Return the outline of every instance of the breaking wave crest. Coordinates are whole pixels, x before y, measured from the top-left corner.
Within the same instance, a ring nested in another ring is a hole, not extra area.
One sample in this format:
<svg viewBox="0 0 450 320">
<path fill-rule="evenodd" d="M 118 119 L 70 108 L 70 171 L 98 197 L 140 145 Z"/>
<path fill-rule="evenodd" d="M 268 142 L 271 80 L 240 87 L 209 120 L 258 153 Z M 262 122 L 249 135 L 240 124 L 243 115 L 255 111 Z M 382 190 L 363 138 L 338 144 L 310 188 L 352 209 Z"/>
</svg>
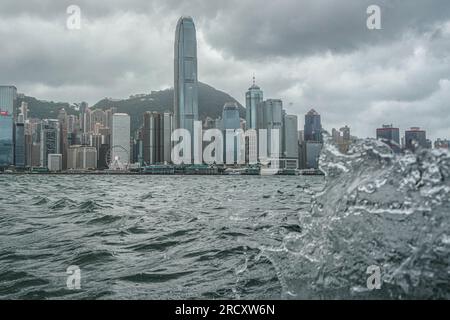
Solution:
<svg viewBox="0 0 450 320">
<path fill-rule="evenodd" d="M 300 224 L 303 228 L 303 233 L 286 241 L 286 247 L 291 256 L 287 273 L 288 283 L 284 289 L 287 297 L 292 296 L 299 298 L 317 297 L 330 298 L 373 298 L 410 299 L 425 298 L 450 299 L 450 223 L 450 153 L 446 150 L 423 150 L 396 156 L 385 143 L 372 139 L 360 140 L 354 143 L 347 154 L 341 154 L 327 135 L 320 159 L 320 165 L 326 176 L 325 188 L 313 197 L 311 210 L 300 213 Z M 378 266 L 381 271 L 382 285 L 380 290 L 368 290 L 367 280 L 370 275 L 366 271 L 369 266 Z M 294 266 L 298 272 L 292 272 Z"/>
</svg>

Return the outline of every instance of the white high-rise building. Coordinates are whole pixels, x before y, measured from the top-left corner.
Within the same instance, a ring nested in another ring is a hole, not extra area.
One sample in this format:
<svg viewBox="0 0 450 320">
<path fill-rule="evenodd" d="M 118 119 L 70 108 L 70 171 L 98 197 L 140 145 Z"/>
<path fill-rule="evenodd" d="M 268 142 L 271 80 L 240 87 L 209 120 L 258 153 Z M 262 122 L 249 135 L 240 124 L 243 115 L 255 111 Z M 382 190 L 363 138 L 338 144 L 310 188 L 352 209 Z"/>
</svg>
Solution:
<svg viewBox="0 0 450 320">
<path fill-rule="evenodd" d="M 111 153 L 111 161 L 117 160 L 123 164 L 126 165 L 130 163 L 130 115 L 123 113 L 115 113 L 112 118 L 112 130 Z"/>
<path fill-rule="evenodd" d="M 283 157 L 290 159 L 298 159 L 298 119 L 296 115 L 284 115 L 283 124 Z"/>
<path fill-rule="evenodd" d="M 62 154 L 48 154 L 48 162 L 47 160 L 48 166 L 48 170 L 52 172 L 58 172 L 62 170 Z"/>
<path fill-rule="evenodd" d="M 282 154 L 283 122 L 283 110 L 282 101 L 279 99 L 269 99 L 258 104 L 258 129 L 267 129 L 267 151 L 269 158 L 273 158 L 280 159 Z M 262 139 L 261 135 L 259 138 Z"/>
</svg>

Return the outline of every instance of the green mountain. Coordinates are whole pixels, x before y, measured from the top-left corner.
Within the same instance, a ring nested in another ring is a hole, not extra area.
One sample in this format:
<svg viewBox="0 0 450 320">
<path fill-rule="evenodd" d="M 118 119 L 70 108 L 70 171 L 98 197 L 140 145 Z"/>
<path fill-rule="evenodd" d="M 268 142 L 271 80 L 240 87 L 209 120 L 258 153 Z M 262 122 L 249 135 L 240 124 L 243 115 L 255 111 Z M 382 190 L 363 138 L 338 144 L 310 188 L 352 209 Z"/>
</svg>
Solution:
<svg viewBox="0 0 450 320">
<path fill-rule="evenodd" d="M 107 109 L 111 107 L 116 107 L 118 112 L 128 113 L 131 118 L 131 127 L 134 132 L 142 123 L 143 113 L 147 111 L 166 112 L 173 112 L 173 88 L 159 91 L 152 91 L 152 93 L 147 95 L 140 95 L 121 100 L 103 99 L 90 108 Z M 241 118 L 245 118 L 245 108 L 235 99 L 226 93 L 218 90 L 208 85 L 199 82 L 199 116 L 202 121 L 208 116 L 214 119 L 219 117 L 222 113 L 223 107 L 226 102 L 235 102 L 238 104 Z M 64 102 L 43 101 L 32 97 L 25 96 L 18 99 L 19 105 L 23 101 L 27 102 L 29 107 L 29 116 L 43 119 L 48 118 L 57 118 L 58 112 L 61 108 L 65 108 L 68 114 L 78 114 L 74 105 Z"/>
</svg>

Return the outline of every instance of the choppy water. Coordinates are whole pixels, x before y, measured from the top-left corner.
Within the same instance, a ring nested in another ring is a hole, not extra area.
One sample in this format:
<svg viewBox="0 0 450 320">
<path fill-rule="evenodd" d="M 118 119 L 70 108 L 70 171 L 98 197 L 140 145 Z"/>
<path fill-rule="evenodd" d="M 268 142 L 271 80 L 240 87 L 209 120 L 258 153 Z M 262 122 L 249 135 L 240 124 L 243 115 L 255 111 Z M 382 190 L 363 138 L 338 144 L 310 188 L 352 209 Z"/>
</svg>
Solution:
<svg viewBox="0 0 450 320">
<path fill-rule="evenodd" d="M 350 155 L 342 155 L 328 142 L 321 158 L 322 168 L 327 172 L 326 183 L 323 177 L 155 176 L 50 176 L 40 175 L 20 176 L 0 175 L 0 298 L 121 299 L 229 298 L 233 299 L 364 298 L 450 298 L 449 169 L 449 153 L 429 152 L 396 158 L 377 141 L 363 141 L 355 145 Z M 371 265 L 380 266 L 383 282 L 380 290 L 368 291 L 366 268 Z M 81 267 L 81 290 L 68 290 L 66 286 L 66 270 L 71 264 Z"/>
</svg>

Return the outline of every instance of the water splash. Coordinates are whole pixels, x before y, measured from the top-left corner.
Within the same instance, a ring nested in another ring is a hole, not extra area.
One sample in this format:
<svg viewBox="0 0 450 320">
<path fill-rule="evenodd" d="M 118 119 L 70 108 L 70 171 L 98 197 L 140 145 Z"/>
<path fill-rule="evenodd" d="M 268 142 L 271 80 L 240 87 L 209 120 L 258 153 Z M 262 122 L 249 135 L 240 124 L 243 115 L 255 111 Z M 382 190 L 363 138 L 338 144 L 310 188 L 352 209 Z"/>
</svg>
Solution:
<svg viewBox="0 0 450 320">
<path fill-rule="evenodd" d="M 449 242 L 450 186 L 449 178 L 450 166 L 450 153 L 444 150 L 423 150 L 396 156 L 385 143 L 372 139 L 360 140 L 354 143 L 347 154 L 341 154 L 327 135 L 320 159 L 321 168 L 326 174 L 326 184 L 323 190 L 313 197 L 311 211 L 303 211 L 299 217 L 303 232 L 295 239 L 286 241 L 285 246 L 289 252 L 283 271 L 289 285 L 288 292 L 295 292 L 297 298 L 321 297 L 326 298 L 402 298 L 406 299 L 427 298 L 450 299 L 450 246 Z M 371 291 L 366 289 L 367 269 L 371 265 L 380 266 L 382 273 L 382 289 Z"/>
</svg>

